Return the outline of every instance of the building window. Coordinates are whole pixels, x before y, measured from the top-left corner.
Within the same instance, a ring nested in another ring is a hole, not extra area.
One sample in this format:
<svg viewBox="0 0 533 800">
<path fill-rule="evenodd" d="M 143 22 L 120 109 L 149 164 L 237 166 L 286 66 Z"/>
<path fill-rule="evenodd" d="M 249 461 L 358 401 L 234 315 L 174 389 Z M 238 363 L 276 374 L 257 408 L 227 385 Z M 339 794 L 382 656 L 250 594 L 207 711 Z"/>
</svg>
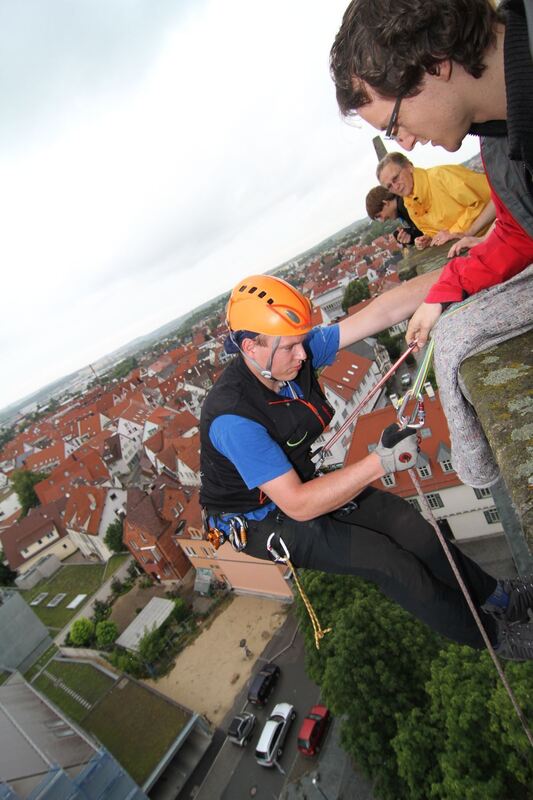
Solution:
<svg viewBox="0 0 533 800">
<path fill-rule="evenodd" d="M 419 477 L 423 479 L 431 477 L 431 469 L 428 463 L 427 465 L 423 465 L 417 468 L 417 470 Z"/>
<path fill-rule="evenodd" d="M 491 508 L 483 512 L 487 523 L 492 524 L 499 523 L 500 519 L 498 511 L 496 508 Z"/>
<path fill-rule="evenodd" d="M 453 465 L 452 464 L 450 460 L 442 460 L 440 463 L 442 470 L 446 473 L 454 471 Z"/>
<path fill-rule="evenodd" d="M 190 557 L 195 557 L 197 556 L 196 552 L 192 547 L 186 546 L 185 545 L 185 550 L 186 554 Z"/>
<path fill-rule="evenodd" d="M 411 499 L 407 499 L 407 501 L 414 509 L 420 513 L 421 511 L 419 500 L 415 498 L 409 498 Z"/>
<path fill-rule="evenodd" d="M 488 497 L 492 497 L 490 488 L 474 488 L 473 490 L 477 499 L 487 498 Z"/>
<path fill-rule="evenodd" d="M 395 485 L 395 479 L 394 474 L 387 474 L 381 478 L 382 482 L 385 487 L 391 487 Z"/>
<path fill-rule="evenodd" d="M 439 509 L 445 507 L 440 496 L 438 493 L 431 493 L 426 495 L 426 498 L 431 509 Z"/>
</svg>

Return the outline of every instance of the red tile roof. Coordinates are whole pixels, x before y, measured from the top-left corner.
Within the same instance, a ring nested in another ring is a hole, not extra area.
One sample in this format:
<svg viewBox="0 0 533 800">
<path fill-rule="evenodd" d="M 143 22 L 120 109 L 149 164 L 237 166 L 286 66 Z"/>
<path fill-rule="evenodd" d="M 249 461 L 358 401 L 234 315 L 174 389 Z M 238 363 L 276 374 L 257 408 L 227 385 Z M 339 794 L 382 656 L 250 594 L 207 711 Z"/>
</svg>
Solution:
<svg viewBox="0 0 533 800">
<path fill-rule="evenodd" d="M 326 367 L 322 371 L 319 378 L 321 386 L 327 386 L 334 392 L 346 401 L 350 400 L 371 368 L 373 362 L 368 359 L 353 353 L 347 350 L 340 350 L 337 355 L 334 364 Z"/>
<path fill-rule="evenodd" d="M 30 509 L 27 516 L 16 522 L 2 532 L 1 542 L 5 556 L 10 566 L 14 570 L 18 569 L 27 559 L 21 554 L 22 550 L 37 542 L 55 529 L 56 529 L 60 539 L 67 535 L 63 522 L 62 513 L 66 505 L 66 499 L 62 498 L 56 502 Z"/>
<path fill-rule="evenodd" d="M 430 492 L 462 484 L 455 472 L 444 472 L 437 459 L 442 444 L 449 452 L 450 446 L 449 433 L 445 416 L 437 393 L 434 399 L 425 398 L 426 421 L 424 430 L 428 435 L 422 434 L 421 451 L 429 458 L 432 476 L 421 481 L 424 493 Z M 345 461 L 345 466 L 354 463 L 369 455 L 368 444 L 377 444 L 384 428 L 396 421 L 396 412 L 390 404 L 384 408 L 359 417 Z M 386 489 L 403 497 L 412 497 L 415 491 L 407 472 L 400 472 L 395 474 L 396 485 Z M 383 490 L 383 483 L 379 480 L 372 485 Z"/>
<path fill-rule="evenodd" d="M 64 524 L 68 529 L 92 535 L 98 535 L 108 489 L 94 486 L 71 487 L 64 514 Z"/>
</svg>

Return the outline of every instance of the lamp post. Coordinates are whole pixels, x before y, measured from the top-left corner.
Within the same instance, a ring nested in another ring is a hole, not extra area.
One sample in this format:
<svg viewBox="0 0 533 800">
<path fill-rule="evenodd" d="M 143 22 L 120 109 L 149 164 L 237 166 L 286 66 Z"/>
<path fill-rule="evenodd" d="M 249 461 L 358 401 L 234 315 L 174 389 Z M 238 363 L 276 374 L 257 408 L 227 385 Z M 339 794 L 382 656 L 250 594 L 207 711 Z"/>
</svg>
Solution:
<svg viewBox="0 0 533 800">
<path fill-rule="evenodd" d="M 317 773 L 312 779 L 312 783 L 313 785 L 324 799 L 324 800 L 328 800 L 327 796 L 322 789 L 319 784 L 319 774 Z"/>
</svg>

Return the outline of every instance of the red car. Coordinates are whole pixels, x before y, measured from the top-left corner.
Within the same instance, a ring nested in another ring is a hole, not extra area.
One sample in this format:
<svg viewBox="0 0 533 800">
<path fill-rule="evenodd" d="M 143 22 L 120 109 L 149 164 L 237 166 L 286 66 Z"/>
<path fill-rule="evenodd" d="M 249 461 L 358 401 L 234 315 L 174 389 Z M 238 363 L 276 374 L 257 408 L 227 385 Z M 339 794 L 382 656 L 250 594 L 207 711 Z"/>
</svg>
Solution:
<svg viewBox="0 0 533 800">
<path fill-rule="evenodd" d="M 313 706 L 303 721 L 299 731 L 297 745 L 300 752 L 305 755 L 309 756 L 313 756 L 320 750 L 320 746 L 326 732 L 331 716 L 328 708 L 321 705 Z"/>
</svg>

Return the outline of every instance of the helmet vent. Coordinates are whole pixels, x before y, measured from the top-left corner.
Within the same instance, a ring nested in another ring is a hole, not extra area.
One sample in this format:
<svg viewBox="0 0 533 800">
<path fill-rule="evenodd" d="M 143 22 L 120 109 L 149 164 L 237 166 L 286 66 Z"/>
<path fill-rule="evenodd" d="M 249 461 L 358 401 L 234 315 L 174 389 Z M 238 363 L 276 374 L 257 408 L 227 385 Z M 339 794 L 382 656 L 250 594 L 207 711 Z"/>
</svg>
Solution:
<svg viewBox="0 0 533 800">
<path fill-rule="evenodd" d="M 272 305 L 274 302 L 275 301 L 271 298 L 270 297 L 267 301 L 268 306 L 269 305 Z"/>
<path fill-rule="evenodd" d="M 258 297 L 262 299 L 262 298 L 266 296 L 266 292 L 265 291 L 261 291 L 258 296 Z"/>
<path fill-rule="evenodd" d="M 253 286 L 248 290 L 251 295 L 257 291 L 257 287 Z"/>
<path fill-rule="evenodd" d="M 293 311 L 287 308 L 286 313 L 287 317 L 293 322 L 297 324 L 301 323 L 300 317 Z"/>
</svg>

